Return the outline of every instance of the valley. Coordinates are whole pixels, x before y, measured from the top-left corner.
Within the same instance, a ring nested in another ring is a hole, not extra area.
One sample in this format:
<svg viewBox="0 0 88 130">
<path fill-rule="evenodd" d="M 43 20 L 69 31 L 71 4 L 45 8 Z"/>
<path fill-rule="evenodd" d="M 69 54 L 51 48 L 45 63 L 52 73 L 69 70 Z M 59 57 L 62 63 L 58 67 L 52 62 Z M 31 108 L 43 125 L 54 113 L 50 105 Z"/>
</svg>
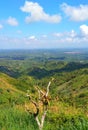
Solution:
<svg viewBox="0 0 88 130">
<path fill-rule="evenodd" d="M 87 49 L 41 49 L 39 50 L 0 50 L 0 116 L 0 129 L 3 130 L 33 130 L 38 129 L 37 125 L 32 116 L 25 111 L 25 102 L 30 105 L 29 106 L 30 111 L 31 110 L 31 106 L 26 96 L 27 91 L 29 91 L 30 95 L 34 98 L 33 99 L 37 100 L 37 93 L 35 87 L 36 85 L 40 88 L 45 91 L 49 81 L 53 78 L 53 80 L 50 86 L 50 103 L 45 121 L 44 130 L 87 130 L 88 128 L 88 57 L 88 53 Z"/>
</svg>

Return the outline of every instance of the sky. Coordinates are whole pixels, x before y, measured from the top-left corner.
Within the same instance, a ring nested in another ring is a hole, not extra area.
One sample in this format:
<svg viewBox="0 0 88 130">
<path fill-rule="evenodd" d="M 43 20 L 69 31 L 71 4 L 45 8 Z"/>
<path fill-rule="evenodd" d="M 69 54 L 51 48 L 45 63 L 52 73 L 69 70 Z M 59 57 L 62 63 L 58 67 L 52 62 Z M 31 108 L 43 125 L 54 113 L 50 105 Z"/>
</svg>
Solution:
<svg viewBox="0 0 88 130">
<path fill-rule="evenodd" d="M 51 48 L 88 48 L 88 0 L 38 0 L 0 0 L 0 49 L 38 49 L 42 48 L 46 49 Z"/>
</svg>

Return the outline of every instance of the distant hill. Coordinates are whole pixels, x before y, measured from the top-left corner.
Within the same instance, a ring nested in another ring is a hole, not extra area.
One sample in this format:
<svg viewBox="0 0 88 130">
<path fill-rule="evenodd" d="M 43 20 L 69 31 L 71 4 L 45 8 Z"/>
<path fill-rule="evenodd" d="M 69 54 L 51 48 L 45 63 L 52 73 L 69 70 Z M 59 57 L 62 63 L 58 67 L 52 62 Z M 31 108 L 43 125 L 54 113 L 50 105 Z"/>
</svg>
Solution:
<svg viewBox="0 0 88 130">
<path fill-rule="evenodd" d="M 47 88 L 49 81 L 51 81 L 49 96 L 48 98 L 49 100 L 48 112 L 45 121 L 45 126 L 44 130 L 79 130 L 87 130 L 88 128 L 88 56 L 87 58 L 88 51 L 82 51 L 82 53 L 75 53 L 74 54 L 75 50 L 73 50 L 73 53 L 67 53 L 71 51 L 49 50 L 43 50 L 19 51 L 11 51 L 7 50 L 9 51 L 1 51 L 0 54 L 0 129 L 3 130 L 11 130 L 15 129 L 13 130 L 29 129 L 34 130 L 38 127 L 34 126 L 34 120 L 35 122 L 33 115 L 29 114 L 25 111 L 25 105 L 28 105 L 29 113 L 31 113 L 31 109 L 33 112 L 35 108 L 33 108 L 31 102 L 26 95 L 28 92 L 34 101 L 37 102 L 39 101 L 38 93 L 39 94 L 36 89 L 36 85 L 37 86 L 45 92 Z M 50 80 L 53 79 L 53 81 Z"/>
<path fill-rule="evenodd" d="M 0 88 L 1 94 L 4 89 L 6 93 L 10 93 L 8 92 L 14 93 L 13 96 L 16 93 L 20 93 L 20 91 L 26 92 L 27 90 L 34 91 L 34 87 L 37 83 L 40 87 L 43 86 L 47 86 L 49 80 L 53 77 L 55 79 L 51 87 L 52 87 L 51 92 L 54 97 L 58 96 L 60 99 L 71 104 L 71 105 L 75 105 L 81 107 L 85 106 L 83 107 L 87 108 L 88 104 L 88 64 L 86 63 L 80 63 L 76 62 L 64 63 L 59 62 L 56 64 L 53 63 L 51 67 L 48 63 L 46 63 L 46 67 L 44 66 L 40 67 L 38 66 L 30 68 L 25 69 L 25 74 L 24 72 L 19 75 L 18 73 L 18 79 L 16 75 L 16 78 L 14 72 L 16 71 L 11 69 L 7 67 L 0 67 L 0 71 L 4 73 L 1 73 L 0 76 L 0 81 L 1 83 Z"/>
</svg>

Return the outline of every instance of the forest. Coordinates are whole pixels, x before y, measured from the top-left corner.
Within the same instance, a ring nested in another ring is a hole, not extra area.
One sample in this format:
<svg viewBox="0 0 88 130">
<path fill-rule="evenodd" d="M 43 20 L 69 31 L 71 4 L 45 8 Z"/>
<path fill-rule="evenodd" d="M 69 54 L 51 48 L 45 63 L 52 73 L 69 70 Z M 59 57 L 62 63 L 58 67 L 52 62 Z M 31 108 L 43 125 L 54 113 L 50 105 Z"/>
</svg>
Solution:
<svg viewBox="0 0 88 130">
<path fill-rule="evenodd" d="M 49 96 L 49 102 L 47 110 L 47 113 L 44 122 L 43 130 L 88 130 L 88 49 L 37 49 L 35 50 L 0 50 L 0 130 L 39 130 L 38 125 L 33 115 L 34 114 L 36 105 L 34 101 L 38 102 L 38 94 L 39 90 L 42 93 L 47 91 L 47 87 L 50 81 Z M 28 93 L 29 93 L 31 98 L 31 102 L 26 95 Z M 25 109 L 25 104 L 27 105 L 29 113 Z M 39 117 L 41 120 L 42 110 L 41 111 Z M 38 91 L 36 90 L 39 89 Z"/>
</svg>

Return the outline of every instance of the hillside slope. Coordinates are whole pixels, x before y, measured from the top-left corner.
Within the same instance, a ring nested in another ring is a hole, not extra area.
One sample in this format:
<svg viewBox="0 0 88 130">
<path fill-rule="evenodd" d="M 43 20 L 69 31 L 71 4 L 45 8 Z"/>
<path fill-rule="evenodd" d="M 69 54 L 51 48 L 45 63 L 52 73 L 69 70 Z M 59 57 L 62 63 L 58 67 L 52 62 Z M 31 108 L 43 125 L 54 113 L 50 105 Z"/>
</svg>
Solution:
<svg viewBox="0 0 88 130">
<path fill-rule="evenodd" d="M 54 80 L 51 86 L 51 93 L 54 97 L 54 98 L 58 96 L 58 98 L 62 99 L 66 102 L 71 103 L 71 105 L 74 104 L 77 106 L 86 107 L 88 106 L 88 64 L 72 62 L 71 63 L 57 62 L 50 63 L 46 62 L 46 67 L 45 64 L 40 67 L 34 67 L 27 69 L 29 68 L 25 68 L 25 72 L 21 73 L 18 78 L 11 78 L 15 75 L 9 76 L 11 74 L 5 73 L 8 71 L 4 70 L 3 73 L 0 73 L 0 93 L 7 93 L 11 92 L 14 96 L 14 93 L 19 93 L 26 92 L 28 89 L 31 92 L 35 91 L 34 88 L 35 85 L 39 85 L 39 87 L 43 87 L 43 90 L 45 85 L 46 87 L 49 81 L 53 76 Z M 8 66 L 7 68 L 9 68 Z"/>
<path fill-rule="evenodd" d="M 20 96 L 20 95 L 24 95 L 24 92 L 16 88 L 17 87 L 12 84 L 10 83 L 15 81 L 15 79 L 10 77 L 7 75 L 3 73 L 0 73 L 0 104 L 11 103 L 16 102 Z M 21 101 L 21 98 L 20 99 Z"/>
</svg>

